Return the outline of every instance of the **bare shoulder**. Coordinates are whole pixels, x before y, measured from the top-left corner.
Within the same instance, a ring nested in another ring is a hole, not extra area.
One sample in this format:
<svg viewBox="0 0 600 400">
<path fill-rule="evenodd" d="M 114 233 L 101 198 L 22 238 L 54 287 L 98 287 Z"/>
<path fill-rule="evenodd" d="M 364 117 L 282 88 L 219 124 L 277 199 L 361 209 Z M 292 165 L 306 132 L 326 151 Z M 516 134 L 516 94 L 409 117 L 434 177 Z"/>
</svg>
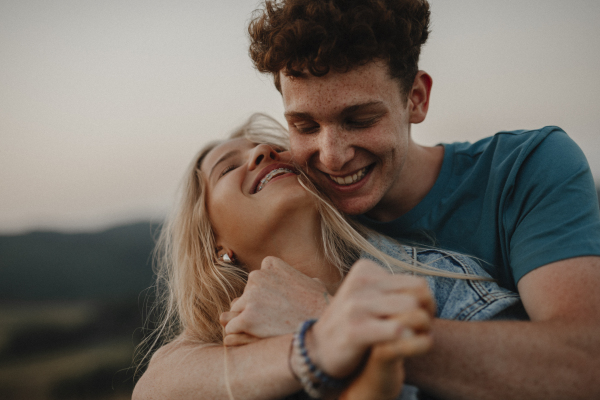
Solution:
<svg viewBox="0 0 600 400">
<path fill-rule="evenodd" d="M 556 318 L 574 320 L 600 320 L 600 256 L 587 256 L 567 259 L 548 264 L 532 271 L 524 276 L 518 283 L 518 289 L 526 309 L 532 320 L 544 321 Z"/>
</svg>

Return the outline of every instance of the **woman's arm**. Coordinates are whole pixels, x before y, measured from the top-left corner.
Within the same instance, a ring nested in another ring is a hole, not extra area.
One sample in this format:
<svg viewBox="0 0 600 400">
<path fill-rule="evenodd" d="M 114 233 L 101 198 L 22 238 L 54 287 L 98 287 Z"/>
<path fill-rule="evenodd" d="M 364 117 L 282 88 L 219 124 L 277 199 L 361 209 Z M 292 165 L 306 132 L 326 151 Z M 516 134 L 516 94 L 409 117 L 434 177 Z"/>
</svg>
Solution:
<svg viewBox="0 0 600 400">
<path fill-rule="evenodd" d="M 292 334 L 263 340 L 249 345 L 225 348 L 219 345 L 207 345 L 184 339 L 179 339 L 159 349 L 152 359 L 147 370 L 136 385 L 132 400 L 153 399 L 177 400 L 182 399 L 231 399 L 228 392 L 227 380 L 234 399 L 280 399 L 301 389 L 299 383 L 294 379 L 288 366 L 288 357 Z M 227 378 L 225 368 L 225 354 L 227 354 Z"/>
</svg>

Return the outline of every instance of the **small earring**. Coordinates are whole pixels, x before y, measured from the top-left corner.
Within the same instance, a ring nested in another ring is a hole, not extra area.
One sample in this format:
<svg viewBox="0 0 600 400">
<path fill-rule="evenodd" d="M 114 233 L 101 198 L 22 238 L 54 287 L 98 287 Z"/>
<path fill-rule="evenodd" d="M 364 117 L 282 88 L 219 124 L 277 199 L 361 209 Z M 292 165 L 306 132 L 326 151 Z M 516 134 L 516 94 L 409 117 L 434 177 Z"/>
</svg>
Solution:
<svg viewBox="0 0 600 400">
<path fill-rule="evenodd" d="M 220 258 L 222 258 L 224 262 L 228 263 L 232 263 L 232 261 L 228 254 L 226 253 Z"/>
</svg>

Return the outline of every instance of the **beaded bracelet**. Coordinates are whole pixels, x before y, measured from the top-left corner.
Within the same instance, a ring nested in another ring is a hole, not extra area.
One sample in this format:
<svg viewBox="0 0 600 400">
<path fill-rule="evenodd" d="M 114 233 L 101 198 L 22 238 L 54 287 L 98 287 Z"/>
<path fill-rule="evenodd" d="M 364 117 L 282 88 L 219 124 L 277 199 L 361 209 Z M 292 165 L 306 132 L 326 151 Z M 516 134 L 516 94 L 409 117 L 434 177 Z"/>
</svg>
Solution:
<svg viewBox="0 0 600 400">
<path fill-rule="evenodd" d="M 344 388 L 351 380 L 347 378 L 345 379 L 338 379 L 330 376 L 316 366 L 309 357 L 305 344 L 305 339 L 306 333 L 316 322 L 315 318 L 302 322 L 298 330 L 294 335 L 292 344 L 294 352 L 294 357 L 295 361 L 292 365 L 292 370 L 298 377 L 306 393 L 313 398 L 317 399 L 322 398 L 325 391 L 330 390 L 338 390 Z"/>
</svg>

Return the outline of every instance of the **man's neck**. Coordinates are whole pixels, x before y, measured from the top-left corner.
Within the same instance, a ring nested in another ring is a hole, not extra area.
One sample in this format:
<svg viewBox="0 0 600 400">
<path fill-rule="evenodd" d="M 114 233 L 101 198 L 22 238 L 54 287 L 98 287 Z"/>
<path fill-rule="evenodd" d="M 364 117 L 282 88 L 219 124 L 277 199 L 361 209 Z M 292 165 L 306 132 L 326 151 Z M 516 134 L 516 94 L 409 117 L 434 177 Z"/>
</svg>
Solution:
<svg viewBox="0 0 600 400">
<path fill-rule="evenodd" d="M 410 147 L 407 160 L 401 171 L 399 178 L 400 183 L 390 190 L 375 207 L 366 213 L 367 216 L 381 222 L 387 222 L 398 218 L 410 211 L 422 201 L 433 187 L 440 173 L 443 164 L 444 154 L 444 146 L 439 146 L 429 147 L 416 144 L 411 141 Z"/>
</svg>

